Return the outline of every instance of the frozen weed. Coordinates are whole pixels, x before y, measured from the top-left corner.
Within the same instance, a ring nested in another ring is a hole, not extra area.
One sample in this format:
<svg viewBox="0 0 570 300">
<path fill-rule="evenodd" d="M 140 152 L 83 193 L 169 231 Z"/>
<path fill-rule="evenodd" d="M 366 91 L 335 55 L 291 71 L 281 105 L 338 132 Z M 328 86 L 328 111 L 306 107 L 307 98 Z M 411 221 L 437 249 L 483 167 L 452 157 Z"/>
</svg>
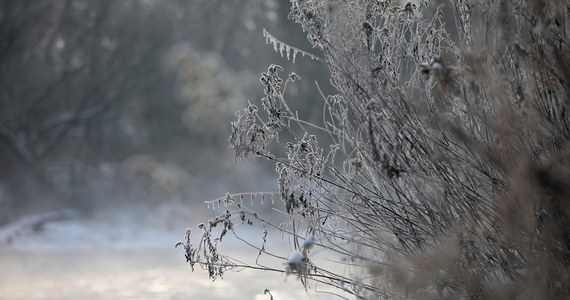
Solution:
<svg viewBox="0 0 570 300">
<path fill-rule="evenodd" d="M 303 284 L 324 284 L 365 299 L 418 298 L 504 299 L 541 298 L 565 298 L 570 294 L 570 150 L 569 146 L 570 70 L 570 5 L 564 1 L 473 0 L 441 1 L 439 7 L 428 1 L 401 3 L 396 1 L 362 0 L 341 1 L 293 0 L 289 17 L 299 24 L 328 67 L 337 95 L 323 96 L 325 112 L 322 124 L 311 124 L 300 119 L 287 105 L 281 67 L 273 65 L 260 77 L 266 91 L 261 103 L 263 111 L 250 104 L 232 124 L 230 143 L 238 158 L 260 157 L 276 162 L 278 190 L 289 221 L 274 225 L 251 211 L 247 215 L 289 237 L 294 251 L 289 258 L 274 256 L 286 263 L 287 272 L 299 274 Z M 213 225 L 235 232 L 232 218 L 245 218 L 242 206 L 205 225 L 200 247 L 185 246 L 189 263 L 215 268 L 213 276 L 236 265 L 230 260 L 221 260 L 210 237 Z M 313 249 L 326 249 L 342 268 L 322 267 L 321 262 L 309 258 L 308 247 L 299 244 L 303 231 L 311 233 Z M 293 49 L 266 34 L 267 41 L 288 54 Z M 282 154 L 268 153 L 269 142 L 282 146 Z M 283 272 L 283 268 L 258 265 L 248 267 Z M 272 255 L 263 249 L 258 255 Z M 228 208 L 237 206 L 227 201 Z"/>
</svg>

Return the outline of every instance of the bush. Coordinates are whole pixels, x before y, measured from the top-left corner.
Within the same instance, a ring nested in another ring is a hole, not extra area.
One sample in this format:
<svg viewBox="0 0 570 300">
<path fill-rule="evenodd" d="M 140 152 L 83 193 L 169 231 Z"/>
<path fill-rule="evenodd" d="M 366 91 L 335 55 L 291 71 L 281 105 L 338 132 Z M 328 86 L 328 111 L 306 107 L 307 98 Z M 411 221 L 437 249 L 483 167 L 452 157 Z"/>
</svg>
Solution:
<svg viewBox="0 0 570 300">
<path fill-rule="evenodd" d="M 289 17 L 300 24 L 314 48 L 315 55 L 284 44 L 269 34 L 265 35 L 277 50 L 308 55 L 327 64 L 336 94 L 324 97 L 323 124 L 303 122 L 286 103 L 286 86 L 301 78 L 294 73 L 283 79 L 281 66 L 271 65 L 261 78 L 265 94 L 260 106 L 252 104 L 236 115 L 229 143 L 238 158 L 261 157 L 275 162 L 278 178 L 278 197 L 282 199 L 288 220 L 276 226 L 243 205 L 244 195 L 228 195 L 214 202 L 227 207 L 226 213 L 199 226 L 202 237 L 197 247 L 190 240 L 190 230 L 183 244 L 189 264 L 207 268 L 212 279 L 241 264 L 217 252 L 219 244 L 228 232 L 239 235 L 239 224 L 262 224 L 289 236 L 295 250 L 287 260 L 285 269 L 252 264 L 247 267 L 298 274 L 304 286 L 316 281 L 365 299 L 406 298 L 562 298 L 570 294 L 570 185 L 570 119 L 570 46 L 570 5 L 565 1 L 443 1 L 438 7 L 429 1 L 411 2 L 398 6 L 396 1 L 312 1 L 292 0 Z M 311 258 L 310 247 L 347 258 L 337 263 L 344 269 L 323 267 Z M 263 243 L 258 256 L 270 255 Z M 247 197 L 266 197 L 261 192 Z M 298 241 L 307 236 L 304 245 Z"/>
</svg>

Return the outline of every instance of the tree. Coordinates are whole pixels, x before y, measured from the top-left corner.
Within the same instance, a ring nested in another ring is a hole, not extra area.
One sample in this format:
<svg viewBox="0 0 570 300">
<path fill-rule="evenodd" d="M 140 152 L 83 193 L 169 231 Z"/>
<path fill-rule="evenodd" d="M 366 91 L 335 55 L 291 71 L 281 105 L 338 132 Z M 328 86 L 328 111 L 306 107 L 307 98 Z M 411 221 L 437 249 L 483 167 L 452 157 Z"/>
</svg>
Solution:
<svg viewBox="0 0 570 300">
<path fill-rule="evenodd" d="M 327 65 L 337 94 L 323 97 L 325 117 L 321 124 L 305 123 L 287 103 L 287 87 L 299 78 L 295 73 L 283 78 L 283 68 L 272 64 L 261 77 L 265 94 L 260 105 L 251 104 L 236 115 L 229 143 L 237 158 L 260 157 L 275 162 L 279 177 L 276 197 L 282 200 L 287 221 L 278 226 L 244 205 L 243 197 L 266 198 L 267 193 L 229 194 L 209 204 L 224 206 L 227 212 L 199 226 L 200 242 L 194 245 L 188 229 L 183 245 L 188 263 L 205 267 L 213 280 L 232 268 L 245 267 L 298 274 L 304 284 L 324 284 L 365 299 L 419 298 L 562 298 L 569 295 L 570 219 L 569 196 L 570 121 L 567 114 L 570 103 L 569 6 L 565 1 L 443 1 L 439 6 L 424 0 L 397 5 L 397 1 L 292 1 L 289 17 L 299 23 L 314 48 L 305 52 L 269 36 L 268 40 L 280 51 L 313 57 Z M 266 231 L 255 263 L 243 264 L 218 252 L 218 245 L 227 234 L 240 236 L 240 226 L 261 225 L 290 237 L 295 251 L 288 257 L 266 251 Z M 310 247 L 336 255 L 344 273 L 311 258 Z M 271 265 L 259 263 L 259 258 L 274 256 L 279 261 Z M 325 135 L 333 141 L 328 147 L 319 145 Z M 288 262 L 287 270 L 279 266 L 279 262 Z"/>
<path fill-rule="evenodd" d="M 156 76 L 149 72 L 153 65 L 145 62 L 160 54 L 160 47 L 166 47 L 156 41 L 142 37 L 135 27 L 123 27 L 122 19 L 140 23 L 143 19 L 143 10 L 135 1 L 97 1 L 68 0 L 35 2 L 17 1 L 2 1 L 2 41 L 0 57 L 2 91 L 0 121 L 0 136 L 4 145 L 11 155 L 3 151 L 4 163 L 13 165 L 17 168 L 34 168 L 41 164 L 55 152 L 64 155 L 63 145 L 72 137 L 80 137 L 87 142 L 100 131 L 102 122 L 116 119 L 124 104 L 149 80 Z"/>
<path fill-rule="evenodd" d="M 180 37 L 182 17 L 171 17 L 173 8 L 167 4 L 136 0 L 116 1 L 109 0 L 95 1 L 82 0 L 18 1 L 7 0 L 0 3 L 0 162 L 1 167 L 0 182 L 6 194 L 0 201 L 4 208 L 0 214 L 0 224 L 14 220 L 24 214 L 61 207 L 92 207 L 102 203 L 94 200 L 92 184 L 105 179 L 98 168 L 103 161 L 109 165 L 155 142 L 155 135 L 165 139 L 188 134 L 179 118 L 180 110 L 176 105 L 175 72 L 164 70 L 163 55 Z M 176 11 L 183 14 L 190 6 L 178 5 Z M 124 190 L 126 186 L 113 182 Z M 159 125 L 162 132 L 155 134 Z"/>
<path fill-rule="evenodd" d="M 245 49 L 243 45 L 251 45 L 254 32 L 263 30 L 255 24 L 274 26 L 274 10 L 278 7 L 276 1 L 257 0 L 241 1 L 193 1 L 179 0 L 153 1 L 127 0 L 123 1 L 103 0 L 99 1 L 79 0 L 17 1 L 7 0 L 0 3 L 0 86 L 0 163 L 3 171 L 0 175 L 0 186 L 6 186 L 8 196 L 0 200 L 9 208 L 0 213 L 0 223 L 17 218 L 21 207 L 40 207 L 37 195 L 53 195 L 51 200 L 41 197 L 46 210 L 57 204 L 73 206 L 79 202 L 94 202 L 89 185 L 103 179 L 101 169 L 115 174 L 123 162 L 133 155 L 146 154 L 159 161 L 175 163 L 196 175 L 211 172 L 209 157 L 219 158 L 214 150 L 224 143 L 230 129 L 219 120 L 230 118 L 235 110 L 246 102 L 245 94 L 252 95 L 251 87 L 257 80 L 246 67 L 262 69 L 255 47 Z M 173 53 L 186 48 L 186 57 L 171 58 Z M 113 182 L 124 191 L 129 184 Z M 263 37 L 257 42 L 263 46 Z M 208 153 L 206 158 L 199 153 Z"/>
</svg>

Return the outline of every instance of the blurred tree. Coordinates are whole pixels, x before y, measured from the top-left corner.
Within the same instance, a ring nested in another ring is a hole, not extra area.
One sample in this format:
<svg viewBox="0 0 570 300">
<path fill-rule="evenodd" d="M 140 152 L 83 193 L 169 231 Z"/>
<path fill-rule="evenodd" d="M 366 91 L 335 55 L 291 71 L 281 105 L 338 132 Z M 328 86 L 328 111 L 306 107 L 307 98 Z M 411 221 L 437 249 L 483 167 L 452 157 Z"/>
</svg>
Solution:
<svg viewBox="0 0 570 300">
<path fill-rule="evenodd" d="M 3 160 L 10 161 L 12 166 L 36 166 L 46 159 L 71 137 L 87 141 L 96 137 L 101 127 L 98 122 L 114 119 L 118 116 L 122 105 L 156 75 L 151 72 L 153 65 L 148 63 L 156 56 L 164 45 L 159 32 L 152 33 L 154 39 L 148 39 L 149 32 L 144 33 L 136 26 L 124 26 L 125 20 L 134 23 L 150 22 L 141 13 L 140 5 L 135 1 L 98 1 L 68 0 L 64 1 L 3 1 L 1 5 L 0 78 L 2 93 L 0 100 L 0 135 L 3 144 L 2 155 Z M 157 32 L 161 26 L 154 26 Z"/>
<path fill-rule="evenodd" d="M 3 170 L 0 181 L 7 183 L 11 196 L 0 201 L 9 201 L 8 211 L 15 213 L 17 207 L 38 206 L 37 194 L 46 195 L 43 188 L 64 188 L 84 184 L 93 174 L 88 171 L 101 160 L 118 159 L 149 143 L 146 127 L 141 125 L 140 115 L 155 103 L 172 97 L 174 77 L 163 70 L 161 64 L 162 55 L 175 39 L 175 19 L 166 18 L 167 10 L 147 1 L 97 1 L 75 0 L 53 1 L 7 1 L 0 2 L 0 164 Z M 163 116 L 160 109 L 151 108 L 158 116 Z M 179 120 L 178 133 L 185 130 Z M 174 106 L 166 118 L 177 111 Z M 161 107 L 171 107 L 173 103 L 166 103 Z"/>
<path fill-rule="evenodd" d="M 306 40 L 302 34 L 289 30 L 295 24 L 278 18 L 278 10 L 288 9 L 277 1 L 252 0 L 210 1 L 163 0 L 135 0 L 113 1 L 63 0 L 29 1 L 8 0 L 0 2 L 0 164 L 3 169 L 0 180 L 13 190 L 25 191 L 32 204 L 38 189 L 45 185 L 61 189 L 83 185 L 94 180 L 93 169 L 103 162 L 120 162 L 134 154 L 148 154 L 160 161 L 172 161 L 202 177 L 215 171 L 210 161 L 220 165 L 220 154 L 225 147 L 230 128 L 225 121 L 233 118 L 234 111 L 248 100 L 260 96 L 257 75 L 268 62 L 280 56 L 269 51 L 262 34 L 264 26 L 277 35 L 295 41 Z M 313 89 L 313 80 L 305 80 L 298 89 Z M 315 104 L 299 96 L 299 108 Z M 301 69 L 314 69 L 310 63 L 296 65 Z M 228 155 L 227 164 L 234 162 Z"/>
</svg>

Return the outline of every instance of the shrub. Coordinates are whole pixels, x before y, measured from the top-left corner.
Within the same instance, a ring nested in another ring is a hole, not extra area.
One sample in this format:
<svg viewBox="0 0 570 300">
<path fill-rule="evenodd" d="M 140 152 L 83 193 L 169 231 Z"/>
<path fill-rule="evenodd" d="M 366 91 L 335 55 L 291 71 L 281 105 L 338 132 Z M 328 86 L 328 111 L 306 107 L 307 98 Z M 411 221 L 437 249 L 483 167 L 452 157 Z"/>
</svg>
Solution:
<svg viewBox="0 0 570 300">
<path fill-rule="evenodd" d="M 292 237 L 293 251 L 283 271 L 298 274 L 305 286 L 312 281 L 327 284 L 364 299 L 407 298 L 562 298 L 569 295 L 570 231 L 570 144 L 570 121 L 567 114 L 570 106 L 570 49 L 568 45 L 570 6 L 565 0 L 442 1 L 439 7 L 427 0 L 398 5 L 396 1 L 342 1 L 292 0 L 289 17 L 299 24 L 314 47 L 310 56 L 327 64 L 336 94 L 322 97 L 325 105 L 322 124 L 305 123 L 286 103 L 286 86 L 301 78 L 294 73 L 284 79 L 281 66 L 271 65 L 261 78 L 265 94 L 260 106 L 252 104 L 236 115 L 229 143 L 238 158 L 261 157 L 275 162 L 278 179 L 278 196 L 283 202 L 288 220 L 277 226 L 242 205 L 244 195 L 229 195 L 216 201 L 227 208 L 226 213 L 200 226 L 202 237 L 198 246 L 192 246 L 189 230 L 184 245 L 188 262 L 206 267 L 212 279 L 241 264 L 217 252 L 218 243 L 229 232 L 239 235 L 238 224 L 261 223 Z M 311 246 L 347 258 L 337 263 L 345 269 L 323 267 L 310 259 Z M 284 44 L 268 33 L 264 35 L 279 51 L 302 51 Z M 277 268 L 252 264 L 249 268 L 282 271 Z M 258 255 L 270 255 L 262 244 Z M 217 241 L 214 236 L 215 228 L 222 228 Z M 308 235 L 304 246 L 298 241 Z M 263 194 L 251 194 L 252 199 Z"/>
</svg>

